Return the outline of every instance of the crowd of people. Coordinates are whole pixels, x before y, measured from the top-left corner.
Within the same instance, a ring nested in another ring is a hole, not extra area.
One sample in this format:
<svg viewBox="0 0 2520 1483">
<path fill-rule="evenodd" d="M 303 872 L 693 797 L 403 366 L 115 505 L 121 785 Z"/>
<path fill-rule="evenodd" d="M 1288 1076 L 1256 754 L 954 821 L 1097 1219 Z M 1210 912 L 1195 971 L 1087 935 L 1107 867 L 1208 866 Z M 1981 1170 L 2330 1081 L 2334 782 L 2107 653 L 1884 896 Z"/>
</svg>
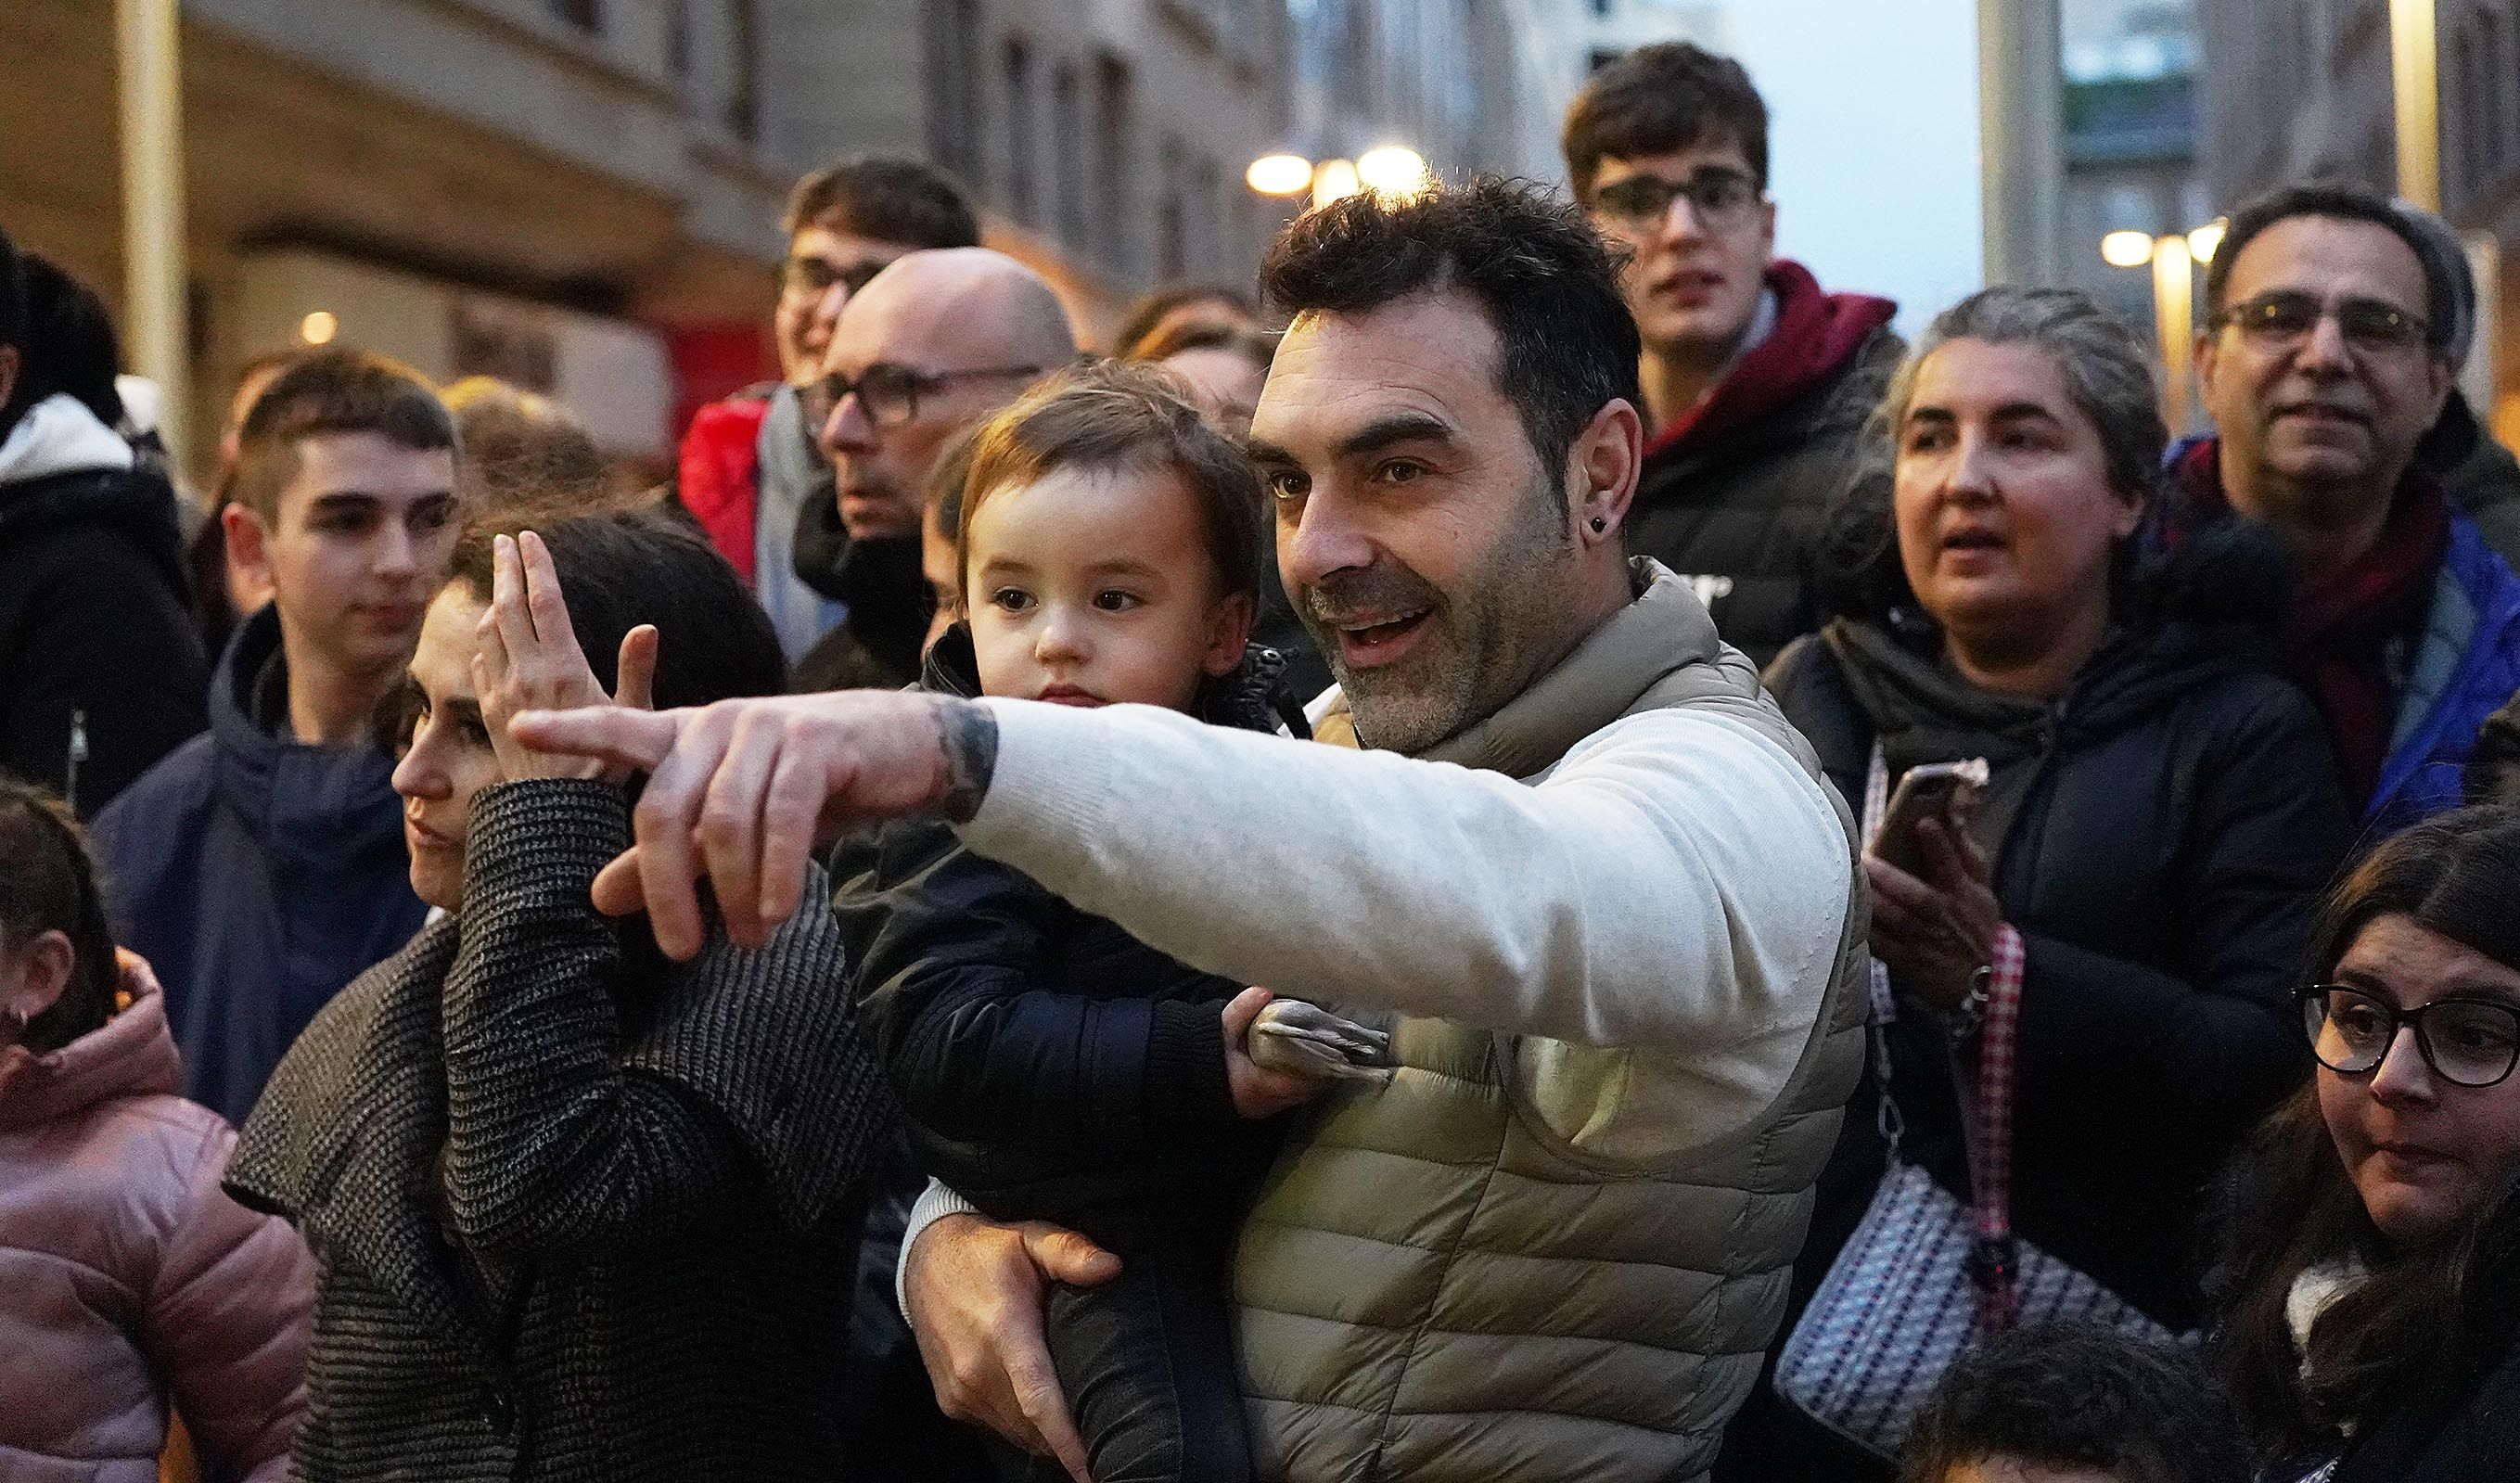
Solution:
<svg viewBox="0 0 2520 1483">
<path fill-rule="evenodd" d="M 2206 281 L 2195 361 L 2213 434 L 2174 442 L 2142 336 L 2074 290 L 1992 286 L 1900 340 L 1890 305 L 1776 257 L 1765 104 L 1737 63 L 1670 43 L 1598 70 L 1565 120 L 1566 195 L 1493 178 L 1341 199 L 1286 225 L 1256 285 L 1158 291 L 1093 355 L 1048 282 L 993 249 L 952 179 L 912 159 L 848 158 L 797 184 L 770 325 L 782 377 L 700 410 L 662 488 L 627 488 L 562 408 L 495 382 L 446 386 L 346 346 L 265 357 L 238 384 L 208 492 L 181 492 L 95 293 L 0 237 L 0 1476 L 37 1478 L 1583 1480 L 1587 1483 L 2468 1483 L 2520 1470 L 2520 476 L 2453 388 L 2480 318 L 2466 256 L 2439 219 L 2347 185 L 2303 182 L 2235 205 Z"/>
</svg>

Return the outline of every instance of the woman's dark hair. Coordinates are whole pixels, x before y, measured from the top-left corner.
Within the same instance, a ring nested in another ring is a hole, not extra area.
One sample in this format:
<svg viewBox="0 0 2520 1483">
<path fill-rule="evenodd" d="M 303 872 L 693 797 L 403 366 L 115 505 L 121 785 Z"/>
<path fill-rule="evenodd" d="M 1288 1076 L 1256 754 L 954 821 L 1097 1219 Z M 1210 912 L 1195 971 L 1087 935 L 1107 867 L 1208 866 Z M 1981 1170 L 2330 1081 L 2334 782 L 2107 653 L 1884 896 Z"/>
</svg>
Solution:
<svg viewBox="0 0 2520 1483">
<path fill-rule="evenodd" d="M 571 626 L 595 676 L 608 694 L 616 690 L 619 645 L 629 630 L 643 623 L 656 626 L 659 638 L 652 700 L 657 709 L 704 705 L 720 699 L 783 694 L 787 683 L 787 667 L 775 631 L 736 572 L 698 530 L 660 510 L 646 507 L 596 512 L 512 507 L 468 527 L 458 543 L 449 574 L 482 604 L 492 601 L 493 538 L 532 529 L 548 547 L 559 575 Z"/>
<path fill-rule="evenodd" d="M 45 931 L 60 930 L 69 939 L 74 959 L 70 979 L 56 1002 L 27 1021 L 22 1044 L 38 1055 L 50 1054 L 103 1026 L 113 1013 L 119 975 L 113 940 L 86 835 L 68 806 L 40 787 L 0 775 L 0 946 L 15 950 Z"/>
<path fill-rule="evenodd" d="M 2374 1226 L 2334 1147 L 2312 1085 L 2291 1098 L 2261 1125 L 2234 1160 L 2220 1202 L 2217 1263 L 2208 1283 L 2217 1311 L 2212 1349 L 2243 1425 L 2261 1452 L 2273 1457 L 2331 1438 L 2338 1422 L 2374 1419 L 2412 1395 L 2457 1392 L 2507 1344 L 2520 1316 L 2520 1200 L 2507 1189 L 2454 1233 L 2421 1248 L 2393 1247 Z M 2329 894 L 2314 936 L 2310 981 L 2328 978 L 2371 921 L 2396 915 L 2520 971 L 2520 809 L 2480 805 L 2439 815 L 2386 840 Z M 2295 1349 L 2286 1303 L 2303 1273 L 2347 1262 L 2360 1263 L 2368 1276 L 2348 1287 L 2318 1316 L 2304 1353 Z"/>
<path fill-rule="evenodd" d="M 1514 407 L 1553 498 L 1563 508 L 1561 471 L 1574 439 L 1613 399 L 1642 406 L 1639 383 L 1640 334 L 1619 289 L 1617 258 L 1577 208 L 1533 182 L 1481 176 L 1461 187 L 1436 187 L 1410 197 L 1363 191 L 1305 213 L 1279 237 L 1264 259 L 1261 282 L 1270 306 L 1290 319 L 1309 314 L 1362 316 L 1414 295 L 1462 292 L 1478 304 L 1498 339 L 1497 387 Z"/>
<path fill-rule="evenodd" d="M 1900 1472 L 1901 1483 L 1941 1483 L 1957 1468 L 2001 1457 L 2059 1469 L 2092 1469 L 2131 1483 L 2249 1483 L 2251 1461 L 2227 1404 L 2190 1355 L 2096 1328 L 2037 1325 L 1995 1336 L 1952 1364 L 1911 1433 Z"/>
</svg>

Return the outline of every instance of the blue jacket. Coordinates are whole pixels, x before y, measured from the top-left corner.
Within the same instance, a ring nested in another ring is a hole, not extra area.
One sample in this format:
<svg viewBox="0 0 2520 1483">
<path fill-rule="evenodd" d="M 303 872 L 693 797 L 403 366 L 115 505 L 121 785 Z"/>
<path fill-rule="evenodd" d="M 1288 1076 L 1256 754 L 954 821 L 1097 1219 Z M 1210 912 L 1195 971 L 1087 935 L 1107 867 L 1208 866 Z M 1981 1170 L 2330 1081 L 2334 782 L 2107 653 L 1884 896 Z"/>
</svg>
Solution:
<svg viewBox="0 0 2520 1483">
<path fill-rule="evenodd" d="M 2364 812 L 2366 838 L 2374 840 L 2462 802 L 2462 769 L 2486 721 L 2520 691 L 2520 575 L 2488 546 L 2475 520 L 2454 503 L 2449 512 L 2449 538 L 2422 630 L 2406 655 L 2387 755 Z M 2163 464 L 2167 495 L 2149 539 L 2160 539 L 2169 529 L 2230 517 L 2203 512 L 2178 476 L 2192 452 L 2209 438 L 2187 438 L 2171 447 Z M 2408 477 L 2429 479 L 2431 475 L 2417 469 Z"/>
<path fill-rule="evenodd" d="M 268 606 L 242 625 L 222 657 L 209 698 L 210 729 L 176 749 L 124 791 L 97 820 L 94 831 L 118 939 L 153 963 L 164 987 L 166 1009 L 185 1065 L 184 1095 L 241 1125 L 283 1056 L 319 1010 L 359 972 L 398 951 L 421 926 L 426 911 L 409 884 L 400 801 L 390 788 L 391 760 L 374 748 L 303 745 L 286 737 L 286 676 L 276 609 Z"/>
<path fill-rule="evenodd" d="M 2463 513 L 2452 511 L 2448 547 L 2422 635 L 2408 658 L 2407 687 L 2402 696 L 2381 779 L 2366 812 L 2370 823 L 2384 833 L 2461 803 L 2461 771 L 2487 718 L 2520 692 L 2520 577 L 2486 545 L 2475 522 Z"/>
</svg>

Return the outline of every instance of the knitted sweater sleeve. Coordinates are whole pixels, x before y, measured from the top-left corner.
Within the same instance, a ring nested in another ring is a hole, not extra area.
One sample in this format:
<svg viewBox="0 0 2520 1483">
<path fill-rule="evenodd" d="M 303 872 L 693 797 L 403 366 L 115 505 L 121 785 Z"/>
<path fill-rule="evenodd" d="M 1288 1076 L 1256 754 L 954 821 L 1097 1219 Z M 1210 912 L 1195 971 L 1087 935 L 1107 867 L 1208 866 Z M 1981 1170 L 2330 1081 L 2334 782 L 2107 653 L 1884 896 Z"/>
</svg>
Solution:
<svg viewBox="0 0 2520 1483">
<path fill-rule="evenodd" d="M 1848 907 L 1852 853 L 1823 786 L 1778 743 L 1718 713 L 1667 708 L 1623 718 L 1583 741 L 1536 786 L 1462 767 L 1210 728 L 1145 706 L 1080 712 L 1018 701 L 988 700 L 1000 730 L 994 781 L 963 838 L 1163 952 L 1206 971 L 1310 998 L 1371 1005 L 1587 1046 L 1643 1049 L 1675 1074 L 1702 1081 L 1729 1112 L 1764 1106 L 1790 1075 L 1824 999 Z"/>
<path fill-rule="evenodd" d="M 594 875 L 629 838 L 627 808 L 619 789 L 596 784 L 533 782 L 499 786 L 476 795 L 468 846 L 462 944 L 442 988 L 449 1124 L 444 1167 L 455 1224 L 474 1250 L 512 1258 L 584 1253 L 661 1235 L 717 1206 L 746 1169 L 742 1147 L 729 1120 L 676 1083 L 621 1064 L 621 1032 L 611 991 L 624 969 L 620 931 L 594 910 L 588 894 Z"/>
</svg>

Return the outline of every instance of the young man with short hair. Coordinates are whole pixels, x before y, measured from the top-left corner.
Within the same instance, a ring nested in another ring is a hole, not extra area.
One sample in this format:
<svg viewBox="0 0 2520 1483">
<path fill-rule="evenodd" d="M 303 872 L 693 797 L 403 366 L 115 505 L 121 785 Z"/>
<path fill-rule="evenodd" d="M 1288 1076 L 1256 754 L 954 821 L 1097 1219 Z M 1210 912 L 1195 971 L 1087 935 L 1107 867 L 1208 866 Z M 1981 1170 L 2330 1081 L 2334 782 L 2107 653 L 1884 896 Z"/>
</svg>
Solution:
<svg viewBox="0 0 2520 1483">
<path fill-rule="evenodd" d="M 2145 1344 L 2101 1329 L 2050 1325 L 2019 1328 L 1984 1341 L 1953 1363 L 1910 1436 L 1900 1483 L 2247 1483 L 2252 1471 L 2247 1449 L 2223 1394 L 2189 1354 Z"/>
<path fill-rule="evenodd" d="M 274 594 L 231 638 L 210 691 L 210 728 L 154 767 L 99 818 L 96 832 L 120 940 L 156 966 L 186 1068 L 185 1094 L 241 1122 L 276 1062 L 318 1010 L 354 975 L 402 946 L 426 915 L 408 883 L 402 810 L 371 725 L 377 703 L 398 681 L 457 537 L 456 436 L 450 414 L 425 382 L 396 364 L 353 350 L 324 350 L 293 365 L 263 393 L 243 426 L 233 503 L 223 514 L 230 552 Z"/>
<path fill-rule="evenodd" d="M 782 367 L 781 383 L 748 388 L 698 412 L 681 447 L 677 495 L 750 586 L 770 617 L 792 665 L 845 615 L 845 600 L 815 562 L 796 560 L 803 525 L 824 531 L 832 474 L 797 403 L 797 388 L 816 380 L 840 310 L 883 266 L 916 249 L 978 246 L 980 232 L 971 207 L 953 181 L 926 163 L 905 158 L 861 156 L 805 175 L 791 192 L 782 226 L 789 241 L 772 322 Z"/>
<path fill-rule="evenodd" d="M 1810 589 L 1808 562 L 1827 506 L 1855 472 L 1864 429 L 1904 348 L 1888 324 L 1897 306 L 1879 296 L 1825 292 L 1802 264 L 1774 257 L 1776 203 L 1768 196 L 1767 106 L 1739 64 L 1683 42 L 1635 49 L 1593 75 L 1568 112 L 1562 146 L 1574 194 L 1605 237 L 1630 252 L 1621 287 L 1644 343 L 1639 370 L 1650 433 L 1628 539 L 1632 552 L 1654 558 L 1690 581 L 1726 638 L 1762 665 L 1821 618 Z"/>
</svg>

